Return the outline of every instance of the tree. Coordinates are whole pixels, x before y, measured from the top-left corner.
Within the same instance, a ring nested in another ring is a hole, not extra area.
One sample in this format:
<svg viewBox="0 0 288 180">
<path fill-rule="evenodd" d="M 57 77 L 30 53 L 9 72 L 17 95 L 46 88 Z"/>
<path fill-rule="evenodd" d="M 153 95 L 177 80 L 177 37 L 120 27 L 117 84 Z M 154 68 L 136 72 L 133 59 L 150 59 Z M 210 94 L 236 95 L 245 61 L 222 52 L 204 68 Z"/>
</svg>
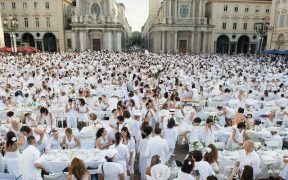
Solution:
<svg viewBox="0 0 288 180">
<path fill-rule="evenodd" d="M 141 46 L 141 33 L 137 31 L 133 31 L 135 32 L 132 32 L 131 40 L 132 44 L 132 46 Z"/>
</svg>

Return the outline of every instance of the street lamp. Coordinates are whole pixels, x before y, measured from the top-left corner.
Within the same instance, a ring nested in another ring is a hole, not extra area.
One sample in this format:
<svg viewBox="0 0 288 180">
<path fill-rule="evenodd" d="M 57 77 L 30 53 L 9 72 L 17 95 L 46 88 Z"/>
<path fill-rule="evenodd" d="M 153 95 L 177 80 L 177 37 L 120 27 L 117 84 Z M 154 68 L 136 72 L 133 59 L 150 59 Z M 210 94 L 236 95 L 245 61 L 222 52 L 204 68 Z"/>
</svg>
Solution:
<svg viewBox="0 0 288 180">
<path fill-rule="evenodd" d="M 265 22 L 257 22 L 259 23 L 255 23 L 255 28 L 256 32 L 260 34 L 260 42 L 258 48 L 258 53 L 261 54 L 262 47 L 263 41 L 263 37 L 267 32 L 269 28 L 269 23 Z M 261 19 L 264 20 L 266 19 Z"/>
<path fill-rule="evenodd" d="M 17 53 L 17 49 L 16 40 L 15 32 L 18 28 L 18 22 L 17 18 L 14 17 L 10 15 L 9 14 L 8 18 L 5 18 L 3 23 L 4 27 L 5 28 L 10 32 L 11 32 L 10 36 L 11 46 L 12 53 Z"/>
</svg>

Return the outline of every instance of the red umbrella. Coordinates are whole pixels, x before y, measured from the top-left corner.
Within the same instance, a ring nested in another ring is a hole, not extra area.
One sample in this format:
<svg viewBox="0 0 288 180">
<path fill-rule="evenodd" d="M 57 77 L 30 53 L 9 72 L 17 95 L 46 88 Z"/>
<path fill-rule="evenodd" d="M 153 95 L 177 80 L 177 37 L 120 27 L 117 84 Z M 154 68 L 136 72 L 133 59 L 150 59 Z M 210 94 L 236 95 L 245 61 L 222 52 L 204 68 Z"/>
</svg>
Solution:
<svg viewBox="0 0 288 180">
<path fill-rule="evenodd" d="M 40 52 L 40 50 L 34 47 L 27 47 L 26 50 L 27 48 L 27 52 Z"/>
<path fill-rule="evenodd" d="M 12 52 L 12 49 L 9 47 L 2 47 L 1 49 L 0 47 L 0 52 Z"/>
<path fill-rule="evenodd" d="M 25 47 L 18 47 L 17 50 L 17 52 L 22 52 L 20 53 L 26 52 L 26 51 Z"/>
</svg>

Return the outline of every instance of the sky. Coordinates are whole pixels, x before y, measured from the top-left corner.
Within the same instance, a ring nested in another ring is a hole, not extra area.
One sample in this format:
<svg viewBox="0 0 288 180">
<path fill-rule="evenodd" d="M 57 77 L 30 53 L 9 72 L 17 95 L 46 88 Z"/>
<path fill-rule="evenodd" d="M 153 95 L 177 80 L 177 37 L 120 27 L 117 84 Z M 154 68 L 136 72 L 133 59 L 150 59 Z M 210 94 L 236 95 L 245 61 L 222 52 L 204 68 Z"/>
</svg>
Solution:
<svg viewBox="0 0 288 180">
<path fill-rule="evenodd" d="M 149 8 L 148 6 L 149 4 L 149 0 L 116 0 L 117 2 L 122 3 L 125 5 L 125 11 L 126 17 L 128 20 L 129 25 L 132 27 L 132 31 L 137 31 L 141 32 L 141 28 L 147 20 Z"/>
</svg>

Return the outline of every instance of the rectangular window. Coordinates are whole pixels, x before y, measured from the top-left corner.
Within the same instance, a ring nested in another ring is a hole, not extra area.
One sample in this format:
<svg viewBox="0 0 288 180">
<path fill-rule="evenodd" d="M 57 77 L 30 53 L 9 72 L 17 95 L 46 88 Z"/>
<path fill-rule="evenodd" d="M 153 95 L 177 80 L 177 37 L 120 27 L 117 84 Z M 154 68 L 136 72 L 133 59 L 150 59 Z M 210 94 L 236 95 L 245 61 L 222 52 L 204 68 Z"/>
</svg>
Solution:
<svg viewBox="0 0 288 180">
<path fill-rule="evenodd" d="M 249 12 L 249 8 L 247 6 L 245 9 L 245 12 Z"/>
<path fill-rule="evenodd" d="M 45 8 L 48 9 L 50 8 L 49 3 L 50 2 L 45 2 Z"/>
<path fill-rule="evenodd" d="M 28 18 L 24 18 L 24 25 L 25 27 L 29 27 L 29 25 Z"/>
<path fill-rule="evenodd" d="M 255 10 L 256 13 L 259 13 L 260 9 L 259 11 L 260 7 L 258 5 Z"/>
<path fill-rule="evenodd" d="M 50 22 L 50 18 L 48 16 L 46 19 L 46 27 L 50 27 L 51 26 Z"/>
<path fill-rule="evenodd" d="M 27 9 L 27 3 L 25 2 L 23 2 L 23 9 Z"/>
<path fill-rule="evenodd" d="M 71 49 L 72 47 L 72 40 L 71 39 L 67 39 L 67 48 Z"/>
<path fill-rule="evenodd" d="M 266 13 L 269 13 L 270 11 L 270 9 L 266 9 Z"/>
<path fill-rule="evenodd" d="M 228 10 L 228 5 L 224 5 L 224 12 L 227 12 Z"/>
<path fill-rule="evenodd" d="M 222 27 L 222 29 L 226 29 L 226 22 L 223 22 Z"/>
<path fill-rule="evenodd" d="M 14 2 L 12 2 L 12 9 L 16 9 L 16 3 Z"/>
<path fill-rule="evenodd" d="M 3 2 L 1 2 L 1 9 L 5 9 L 5 3 Z"/>
<path fill-rule="evenodd" d="M 238 12 L 238 6 L 235 6 L 234 9 L 235 12 Z"/>
<path fill-rule="evenodd" d="M 244 23 L 243 28 L 245 30 L 247 30 L 247 23 Z"/>
<path fill-rule="evenodd" d="M 236 30 L 237 28 L 237 23 L 233 23 L 233 30 Z"/>
<path fill-rule="evenodd" d="M 40 26 L 39 19 L 40 18 L 35 18 L 35 26 L 38 27 Z"/>
<path fill-rule="evenodd" d="M 34 2 L 34 8 L 37 9 L 37 7 L 38 3 L 36 2 Z"/>
</svg>

